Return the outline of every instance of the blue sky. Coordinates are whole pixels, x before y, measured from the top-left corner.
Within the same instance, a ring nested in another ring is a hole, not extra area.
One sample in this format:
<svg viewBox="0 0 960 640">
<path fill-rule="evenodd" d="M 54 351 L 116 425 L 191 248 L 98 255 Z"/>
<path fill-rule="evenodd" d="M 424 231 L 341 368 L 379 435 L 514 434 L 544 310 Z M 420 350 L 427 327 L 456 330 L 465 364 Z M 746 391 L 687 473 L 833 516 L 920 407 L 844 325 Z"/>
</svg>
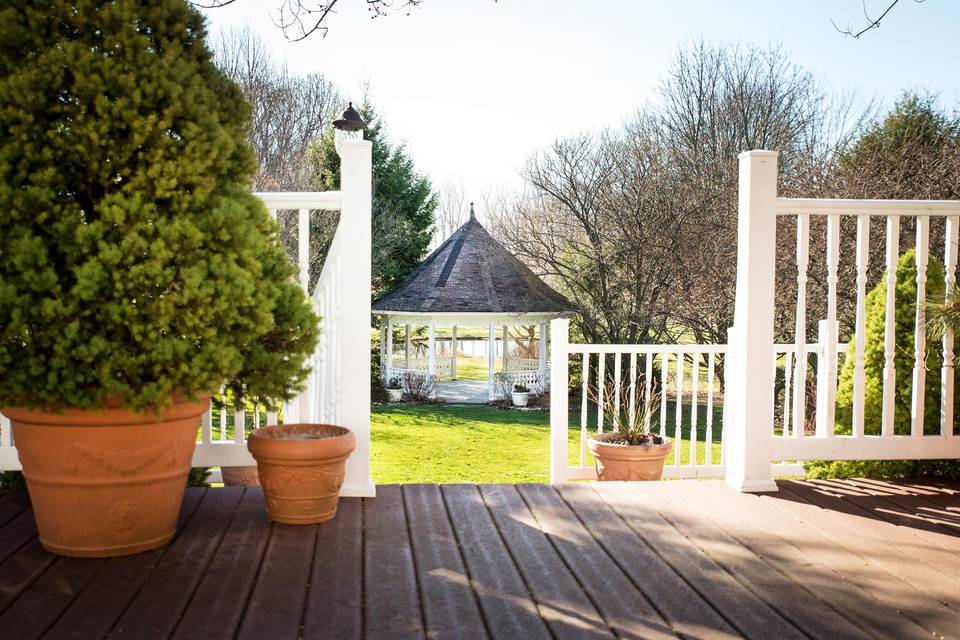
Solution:
<svg viewBox="0 0 960 640">
<path fill-rule="evenodd" d="M 853 89 L 888 106 L 905 88 L 933 91 L 950 110 L 960 105 L 960 0 L 901 0 L 879 27 L 855 41 L 838 33 L 831 24 L 858 26 L 865 24 L 861 0 L 781 2 L 777 1 L 503 0 L 424 0 L 421 7 L 371 20 L 362 0 L 340 0 L 327 37 L 315 34 L 303 42 L 287 42 L 271 21 L 270 12 L 281 0 L 239 0 L 227 7 L 205 11 L 213 30 L 248 24 L 268 42 L 276 58 L 285 60 L 294 71 L 321 71 L 352 96 L 359 96 L 362 83 L 369 80 L 372 98 L 383 114 L 392 137 L 406 142 L 418 166 L 440 186 L 450 180 L 465 185 L 469 197 L 480 199 L 479 191 L 518 186 L 518 174 L 530 152 L 560 136 L 616 124 L 650 99 L 679 47 L 695 41 L 783 45 L 794 62 L 808 69 L 832 90 Z M 890 0 L 866 0 L 866 10 L 878 16 Z"/>
</svg>

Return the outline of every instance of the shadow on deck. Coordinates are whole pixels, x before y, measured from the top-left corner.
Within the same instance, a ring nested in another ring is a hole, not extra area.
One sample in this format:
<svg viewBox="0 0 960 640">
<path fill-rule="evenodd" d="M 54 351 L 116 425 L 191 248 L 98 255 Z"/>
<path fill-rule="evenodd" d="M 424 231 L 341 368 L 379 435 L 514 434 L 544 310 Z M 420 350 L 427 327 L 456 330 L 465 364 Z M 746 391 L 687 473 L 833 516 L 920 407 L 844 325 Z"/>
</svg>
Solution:
<svg viewBox="0 0 960 640">
<path fill-rule="evenodd" d="M 805 638 L 950 637 L 960 629 L 960 485 L 937 481 L 895 482 L 853 481 L 780 482 L 777 494 L 739 495 L 718 482 L 608 483 L 550 485 L 415 485 L 379 487 L 377 499 L 344 499 L 336 520 L 322 526 L 290 527 L 268 523 L 258 489 L 188 489 L 178 537 L 165 549 L 124 558 L 101 560 L 57 558 L 41 549 L 25 494 L 0 496 L 0 635 L 6 638 L 406 638 L 695 637 Z"/>
</svg>

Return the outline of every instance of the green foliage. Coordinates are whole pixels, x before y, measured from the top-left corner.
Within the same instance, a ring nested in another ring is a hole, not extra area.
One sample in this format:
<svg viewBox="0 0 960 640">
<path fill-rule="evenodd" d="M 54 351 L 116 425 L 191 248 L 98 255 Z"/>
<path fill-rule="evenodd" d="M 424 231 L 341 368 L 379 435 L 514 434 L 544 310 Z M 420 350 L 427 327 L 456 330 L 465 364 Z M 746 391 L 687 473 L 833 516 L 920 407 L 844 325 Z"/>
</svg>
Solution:
<svg viewBox="0 0 960 640">
<path fill-rule="evenodd" d="M 887 478 L 891 479 L 902 478 L 933 477 L 960 479 L 960 461 L 956 460 L 869 460 L 867 461 L 824 461 L 810 462 L 805 465 L 807 478 L 820 479 L 858 477 L 873 478 Z"/>
<path fill-rule="evenodd" d="M 894 420 L 895 434 L 910 434 L 916 303 L 916 252 L 912 249 L 903 254 L 898 261 L 896 276 L 896 296 L 895 362 L 896 380 Z M 879 434 L 881 426 L 883 385 L 886 284 L 886 272 L 879 283 L 867 294 L 865 320 L 865 431 L 869 434 Z M 938 344 L 931 343 L 926 350 L 924 423 L 927 434 L 939 432 L 940 416 L 940 372 L 942 357 Z M 855 339 L 851 338 L 844 363 L 840 372 L 836 404 L 837 433 L 851 433 L 853 410 L 853 386 Z M 927 268 L 927 283 L 932 290 L 945 279 L 943 263 L 930 256 Z"/>
<path fill-rule="evenodd" d="M 194 467 L 189 470 L 187 481 L 187 487 L 209 487 L 209 483 L 208 479 L 212 469 L 208 467 Z"/>
<path fill-rule="evenodd" d="M 363 138 L 372 142 L 373 200 L 372 223 L 374 240 L 372 263 L 373 297 L 377 298 L 398 286 L 423 258 L 432 238 L 435 211 L 439 202 L 428 178 L 418 173 L 404 146 L 390 144 L 385 132 L 383 122 L 368 102 L 358 108 L 367 125 Z M 334 143 L 334 130 L 328 129 L 318 142 L 311 147 L 310 156 L 313 176 L 318 189 L 340 189 L 340 166 Z"/>
<path fill-rule="evenodd" d="M 317 320 L 293 278 L 294 272 L 279 244 L 277 226 L 248 188 L 257 163 L 247 140 L 251 115 L 240 91 L 212 63 L 202 16 L 182 0 L 46 0 L 10 3 L 0 11 L 0 381 L 0 403 L 52 408 L 97 406 L 113 394 L 135 409 L 166 405 L 172 393 L 195 394 L 214 391 L 226 380 L 234 390 L 275 399 L 291 397 L 309 370 L 302 364 L 317 340 Z"/>
<path fill-rule="evenodd" d="M 0 490 L 11 491 L 25 491 L 27 488 L 25 479 L 21 471 L 2 471 L 0 474 Z"/>
</svg>

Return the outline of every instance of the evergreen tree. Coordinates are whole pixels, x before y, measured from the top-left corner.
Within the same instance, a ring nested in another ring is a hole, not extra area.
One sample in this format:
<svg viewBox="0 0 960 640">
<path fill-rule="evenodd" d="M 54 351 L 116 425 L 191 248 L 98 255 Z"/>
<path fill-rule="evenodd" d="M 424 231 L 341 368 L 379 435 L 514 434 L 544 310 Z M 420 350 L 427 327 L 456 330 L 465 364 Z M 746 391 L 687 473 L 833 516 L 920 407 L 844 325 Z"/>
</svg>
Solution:
<svg viewBox="0 0 960 640">
<path fill-rule="evenodd" d="M 372 286 L 374 299 L 398 286 L 423 258 L 432 238 L 435 212 L 439 201 L 427 177 L 417 172 L 413 162 L 403 145 L 393 145 L 386 135 L 383 122 L 368 102 L 358 108 L 367 125 L 363 138 L 372 142 L 373 196 L 373 209 Z M 334 147 L 334 131 L 330 128 L 312 148 L 310 156 L 313 174 L 318 190 L 340 189 L 339 158 Z"/>
<path fill-rule="evenodd" d="M 894 406 L 894 426 L 896 435 L 910 434 L 913 371 L 915 350 L 916 276 L 916 252 L 911 249 L 902 255 L 897 263 L 895 300 L 896 306 L 895 355 L 896 388 Z M 865 302 L 865 349 L 864 358 L 865 380 L 865 433 L 877 435 L 881 433 L 883 390 L 885 312 L 887 289 L 885 273 L 879 283 L 867 295 Z M 924 432 L 938 434 L 940 427 L 940 386 L 942 355 L 940 343 L 927 341 L 925 365 Z M 846 357 L 840 372 L 835 414 L 838 433 L 851 433 L 853 412 L 853 379 L 855 359 L 855 337 L 850 339 Z M 927 268 L 927 291 L 933 295 L 939 284 L 942 299 L 942 285 L 944 278 L 944 265 L 931 255 Z"/>
<path fill-rule="evenodd" d="M 202 16 L 183 0 L 15 0 L 0 8 L 0 403 L 47 407 L 99 407 L 107 396 L 118 396 L 134 409 L 167 404 L 172 393 L 191 395 L 215 391 L 227 380 L 237 392 L 274 398 L 289 397 L 308 374 L 303 362 L 316 343 L 317 319 L 293 277 L 295 271 L 279 244 L 277 226 L 248 186 L 257 164 L 249 143 L 250 110 L 238 88 L 212 63 Z"/>
</svg>

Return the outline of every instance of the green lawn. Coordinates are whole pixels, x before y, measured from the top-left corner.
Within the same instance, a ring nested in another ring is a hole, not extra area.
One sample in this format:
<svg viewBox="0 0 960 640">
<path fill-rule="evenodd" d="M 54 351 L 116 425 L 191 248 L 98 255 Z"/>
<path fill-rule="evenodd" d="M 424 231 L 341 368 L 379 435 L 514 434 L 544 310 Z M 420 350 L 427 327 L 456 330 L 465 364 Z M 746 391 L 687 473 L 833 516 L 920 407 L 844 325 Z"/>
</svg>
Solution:
<svg viewBox="0 0 960 640">
<path fill-rule="evenodd" d="M 457 379 L 472 380 L 488 380 L 488 362 L 486 357 L 457 356 Z M 499 371 L 502 367 L 502 358 L 495 359 L 495 371 Z"/>
<path fill-rule="evenodd" d="M 545 482 L 549 481 L 549 413 L 545 411 L 521 411 L 482 406 L 474 407 L 434 405 L 383 405 L 372 408 L 372 476 L 376 483 Z M 574 463 L 579 455 L 579 412 L 570 412 L 570 460 Z M 705 407 L 700 406 L 698 424 L 698 461 L 703 462 L 704 453 L 702 444 L 705 431 Z M 715 408 L 713 462 L 720 464 L 719 408 Z M 681 463 L 689 461 L 689 427 L 682 432 Z M 668 402 L 668 431 L 673 431 L 673 404 Z M 593 463 L 588 453 L 588 465 Z"/>
</svg>

